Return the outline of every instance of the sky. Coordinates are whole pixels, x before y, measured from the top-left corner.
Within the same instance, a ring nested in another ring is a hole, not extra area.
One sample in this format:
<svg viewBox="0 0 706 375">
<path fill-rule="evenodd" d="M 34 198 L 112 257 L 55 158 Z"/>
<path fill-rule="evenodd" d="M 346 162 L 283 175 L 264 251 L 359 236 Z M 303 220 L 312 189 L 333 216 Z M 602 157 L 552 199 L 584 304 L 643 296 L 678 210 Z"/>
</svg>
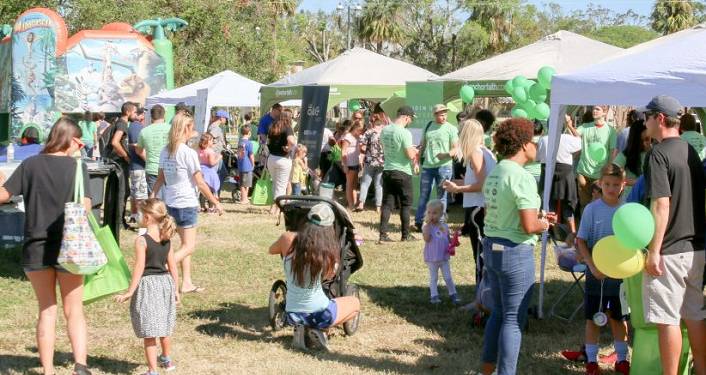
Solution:
<svg viewBox="0 0 706 375">
<path fill-rule="evenodd" d="M 650 15 L 654 0 L 563 0 L 552 0 L 551 2 L 560 4 L 565 11 L 583 9 L 588 3 L 592 3 L 622 13 L 630 9 L 641 15 L 646 16 Z M 314 11 L 319 10 L 330 11 L 335 9 L 339 2 L 338 0 L 302 0 L 300 9 Z M 536 5 L 541 8 L 543 4 L 550 2 L 546 0 L 525 0 L 528 2 Z M 360 4 L 364 1 L 359 0 Z M 477 1 L 482 2 L 482 0 Z"/>
</svg>

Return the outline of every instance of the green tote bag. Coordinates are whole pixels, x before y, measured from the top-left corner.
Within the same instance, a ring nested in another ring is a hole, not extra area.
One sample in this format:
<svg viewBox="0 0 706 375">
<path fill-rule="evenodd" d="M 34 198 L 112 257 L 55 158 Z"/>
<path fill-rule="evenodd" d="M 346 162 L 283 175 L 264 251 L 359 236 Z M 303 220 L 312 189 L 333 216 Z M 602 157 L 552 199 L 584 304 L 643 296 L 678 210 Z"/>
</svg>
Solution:
<svg viewBox="0 0 706 375">
<path fill-rule="evenodd" d="M 272 179 L 267 169 L 265 169 L 261 177 L 257 181 L 253 191 L 252 198 L 252 204 L 255 205 L 262 206 L 271 205 L 274 200 L 274 195 L 273 188 Z"/>
<path fill-rule="evenodd" d="M 84 281 L 83 301 L 84 305 L 92 303 L 101 299 L 122 291 L 128 289 L 131 279 L 131 274 L 128 266 L 123 256 L 119 246 L 115 240 L 108 226 L 100 227 L 92 214 L 88 214 L 88 218 L 96 237 L 108 259 L 108 263 L 95 274 L 85 276 Z"/>
</svg>

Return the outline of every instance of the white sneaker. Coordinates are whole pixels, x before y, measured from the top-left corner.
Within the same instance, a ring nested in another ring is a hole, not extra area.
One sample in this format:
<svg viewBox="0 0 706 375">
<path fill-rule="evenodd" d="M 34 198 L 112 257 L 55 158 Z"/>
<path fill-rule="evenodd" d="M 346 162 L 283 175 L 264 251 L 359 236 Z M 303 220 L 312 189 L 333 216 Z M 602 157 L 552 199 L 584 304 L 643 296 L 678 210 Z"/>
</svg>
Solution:
<svg viewBox="0 0 706 375">
<path fill-rule="evenodd" d="M 302 325 L 298 324 L 294 326 L 294 329 L 292 345 L 296 348 L 304 350 L 307 350 L 305 336 L 306 332 L 305 327 Z"/>
</svg>

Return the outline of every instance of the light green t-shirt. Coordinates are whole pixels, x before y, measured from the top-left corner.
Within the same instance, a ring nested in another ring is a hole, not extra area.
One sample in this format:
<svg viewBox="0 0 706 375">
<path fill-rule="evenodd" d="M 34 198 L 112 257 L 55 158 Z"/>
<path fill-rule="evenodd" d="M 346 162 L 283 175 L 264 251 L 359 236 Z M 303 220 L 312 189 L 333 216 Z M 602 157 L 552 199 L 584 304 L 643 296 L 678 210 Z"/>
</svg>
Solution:
<svg viewBox="0 0 706 375">
<path fill-rule="evenodd" d="M 616 157 L 613 161 L 613 164 L 617 165 L 625 170 L 626 178 L 628 179 L 635 180 L 640 177 L 628 169 L 625 168 L 626 164 L 626 158 L 625 153 L 621 152 L 616 155 Z M 623 202 L 630 193 L 632 189 L 632 186 L 626 185 L 621 196 L 621 199 Z M 644 165 L 644 160 L 646 155 L 645 151 L 640 154 L 640 166 Z"/>
<path fill-rule="evenodd" d="M 394 123 L 383 128 L 380 137 L 384 152 L 384 170 L 396 170 L 412 176 L 412 162 L 407 156 L 406 149 L 413 146 L 411 132 L 402 126 Z"/>
<path fill-rule="evenodd" d="M 95 122 L 82 120 L 78 124 L 81 129 L 82 133 L 81 141 L 86 145 L 90 147 L 94 146 L 95 140 L 95 134 L 97 130 L 97 126 Z"/>
<path fill-rule="evenodd" d="M 145 150 L 146 157 L 145 170 L 147 174 L 154 175 L 158 174 L 160 155 L 161 151 L 168 143 L 169 137 L 169 133 L 171 126 L 169 123 L 156 123 L 143 128 L 139 136 L 137 145 Z"/>
<path fill-rule="evenodd" d="M 704 160 L 706 157 L 706 138 L 698 132 L 694 131 L 687 131 L 681 134 L 681 138 L 694 148 L 698 152 L 700 160 Z"/>
<path fill-rule="evenodd" d="M 511 160 L 506 159 L 499 162 L 486 178 L 483 188 L 483 193 L 486 201 L 485 226 L 485 236 L 503 238 L 513 242 L 534 245 L 537 240 L 536 234 L 528 234 L 522 229 L 518 210 L 525 209 L 540 209 L 540 199 L 537 189 L 537 184 L 533 176 L 517 163 Z"/>
<path fill-rule="evenodd" d="M 424 151 L 424 162 L 422 166 L 424 168 L 436 168 L 444 166 L 452 166 L 452 158 L 441 160 L 436 157 L 440 153 L 448 153 L 451 149 L 453 144 L 457 143 L 458 139 L 458 129 L 447 122 L 443 124 L 438 124 L 434 122 L 429 127 L 424 135 L 423 134 L 425 144 Z"/>
<path fill-rule="evenodd" d="M 577 173 L 590 178 L 595 179 L 600 178 L 601 170 L 610 159 L 610 155 L 616 146 L 617 134 L 613 126 L 607 123 L 600 127 L 596 127 L 594 123 L 592 122 L 581 125 L 577 130 L 582 140 L 582 149 L 577 169 Z M 601 143 L 606 149 L 606 157 L 602 160 L 592 160 L 588 154 L 589 145 L 593 143 Z"/>
</svg>

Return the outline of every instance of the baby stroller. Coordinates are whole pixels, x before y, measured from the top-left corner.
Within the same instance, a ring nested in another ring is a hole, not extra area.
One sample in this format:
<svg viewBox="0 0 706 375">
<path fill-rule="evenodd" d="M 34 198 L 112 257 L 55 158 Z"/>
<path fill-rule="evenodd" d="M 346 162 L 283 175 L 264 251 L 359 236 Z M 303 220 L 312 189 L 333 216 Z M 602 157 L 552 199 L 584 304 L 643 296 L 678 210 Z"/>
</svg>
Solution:
<svg viewBox="0 0 706 375">
<path fill-rule="evenodd" d="M 282 196 L 277 198 L 275 202 L 283 214 L 287 231 L 297 231 L 300 226 L 305 223 L 308 212 L 315 205 L 322 202 L 330 204 L 336 217 L 334 228 L 337 237 L 340 243 L 340 258 L 335 277 L 331 280 L 322 281 L 323 290 L 330 299 L 342 296 L 355 296 L 359 299 L 359 290 L 357 285 L 348 283 L 349 277 L 363 266 L 363 260 L 354 236 L 354 227 L 345 208 L 336 202 L 328 199 L 316 196 Z M 276 280 L 273 284 L 269 296 L 269 318 L 272 329 L 276 331 L 288 325 L 285 311 L 287 290 L 285 280 Z M 361 313 L 356 318 L 342 324 L 346 335 L 352 335 L 357 331 Z"/>
<path fill-rule="evenodd" d="M 237 202 L 241 200 L 240 181 L 238 166 L 238 161 L 237 150 L 229 146 L 222 151 L 223 161 L 227 171 L 227 174 L 221 186 L 221 191 L 230 192 L 232 201 Z M 264 168 L 264 166 L 256 162 L 253 171 L 252 187 L 254 187 L 257 181 L 260 177 Z M 252 194 L 253 189 L 250 189 L 249 194 Z"/>
</svg>

